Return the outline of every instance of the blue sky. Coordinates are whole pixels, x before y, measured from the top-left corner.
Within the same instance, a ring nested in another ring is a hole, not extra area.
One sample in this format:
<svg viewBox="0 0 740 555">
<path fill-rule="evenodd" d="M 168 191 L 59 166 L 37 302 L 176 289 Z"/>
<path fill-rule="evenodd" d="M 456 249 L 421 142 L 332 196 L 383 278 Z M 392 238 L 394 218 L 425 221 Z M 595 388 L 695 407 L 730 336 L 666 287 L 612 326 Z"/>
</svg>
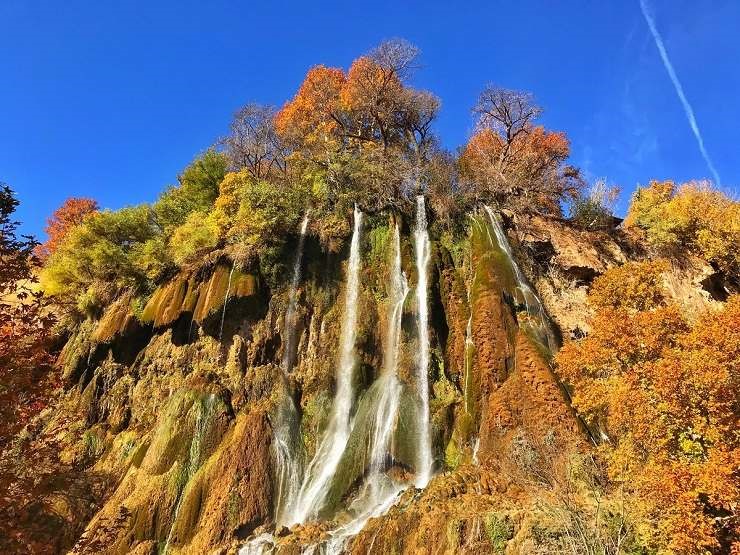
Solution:
<svg viewBox="0 0 740 555">
<path fill-rule="evenodd" d="M 436 131 L 451 150 L 465 142 L 472 128 L 470 108 L 486 82 L 533 92 L 545 111 L 542 121 L 549 128 L 566 131 L 572 143 L 572 161 L 593 178 L 604 177 L 622 187 L 621 213 L 635 185 L 653 178 L 693 179 L 711 176 L 637 0 L 606 2 L 478 2 L 461 7 L 441 2 L 258 2 L 123 2 L 0 0 L 0 179 L 18 191 L 23 231 L 41 235 L 45 218 L 68 196 L 91 196 L 109 209 L 152 200 L 196 154 L 226 132 L 231 114 L 249 100 L 280 105 L 294 93 L 309 67 L 319 63 L 343 67 L 385 38 L 402 36 L 422 49 L 421 66 L 414 85 L 431 90 L 443 100 Z M 740 3 L 735 0 L 650 0 L 650 10 L 693 111 L 705 145 L 726 188 L 740 183 L 735 126 L 740 120 Z"/>
</svg>

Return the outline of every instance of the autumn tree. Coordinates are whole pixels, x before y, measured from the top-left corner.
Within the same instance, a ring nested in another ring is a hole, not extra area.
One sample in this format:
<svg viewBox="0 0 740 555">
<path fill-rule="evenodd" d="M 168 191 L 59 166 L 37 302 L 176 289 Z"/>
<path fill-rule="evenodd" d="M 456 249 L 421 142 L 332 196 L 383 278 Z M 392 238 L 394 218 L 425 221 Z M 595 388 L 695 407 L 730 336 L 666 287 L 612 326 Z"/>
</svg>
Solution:
<svg viewBox="0 0 740 555">
<path fill-rule="evenodd" d="M 624 224 L 625 228 L 643 238 L 651 245 L 660 251 L 678 253 L 687 250 L 692 251 L 714 264 L 732 280 L 739 282 L 740 264 L 740 203 L 705 182 L 689 182 L 679 186 L 671 181 L 653 181 L 646 187 L 638 187 L 633 196 Z"/>
<path fill-rule="evenodd" d="M 474 110 L 477 121 L 477 130 L 463 150 L 460 157 L 461 176 L 469 183 L 468 189 L 478 201 L 495 203 L 502 206 L 526 207 L 559 214 L 561 201 L 574 196 L 583 185 L 579 173 L 575 168 L 565 165 L 570 151 L 569 142 L 564 133 L 548 131 L 534 123 L 543 110 L 533 102 L 531 94 L 489 86 L 481 94 Z"/>
<path fill-rule="evenodd" d="M 606 462 L 610 478 L 628 494 L 627 502 L 644 543 L 659 552 L 692 553 L 727 550 L 738 534 L 736 501 L 740 493 L 735 473 L 740 457 L 737 429 L 738 377 L 740 373 L 740 297 L 733 296 L 722 310 L 707 313 L 691 325 L 665 291 L 662 278 L 663 262 L 630 263 L 609 271 L 595 280 L 588 298 L 594 312 L 589 336 L 566 345 L 557 356 L 558 373 L 573 386 L 573 406 L 604 440 L 598 451 Z"/>
<path fill-rule="evenodd" d="M 0 185 L 0 384 L 0 452 L 11 435 L 27 422 L 28 417 L 44 407 L 45 389 L 51 388 L 49 368 L 51 357 L 47 349 L 53 319 L 46 307 L 43 296 L 38 290 L 33 251 L 37 244 L 33 237 L 17 236 L 18 222 L 12 219 L 18 203 L 12 190 L 6 185 Z"/>
<path fill-rule="evenodd" d="M 271 106 L 265 106 L 254 103 L 250 103 L 239 109 L 234 115 L 230 128 L 230 134 L 222 140 L 233 170 L 247 169 L 255 178 L 260 179 L 278 175 L 284 176 L 286 169 L 286 157 L 288 150 L 275 129 L 275 121 L 276 109 Z"/>
<path fill-rule="evenodd" d="M 310 69 L 293 99 L 287 103 L 275 116 L 275 127 L 278 134 L 294 150 L 301 150 L 317 163 L 328 163 L 329 153 L 339 148 L 341 137 L 338 129 L 345 125 L 340 108 L 340 92 L 346 80 L 344 72 L 340 69 L 318 65 Z"/>
<path fill-rule="evenodd" d="M 402 203 L 426 185 L 424 169 L 435 151 L 435 141 L 431 127 L 439 107 L 439 101 L 430 93 L 411 88 L 407 82 L 414 68 L 418 50 L 404 40 L 392 40 L 383 43 L 366 55 L 356 59 L 346 73 L 340 69 L 318 66 L 310 70 L 294 99 L 286 104 L 276 117 L 276 129 L 293 151 L 290 158 L 295 160 L 300 179 L 311 179 L 318 204 L 346 207 L 356 202 L 371 210 Z"/>
<path fill-rule="evenodd" d="M 105 210 L 91 214 L 83 223 L 73 228 L 59 247 L 49 258 L 40 274 L 41 285 L 45 293 L 53 298 L 59 311 L 73 317 L 97 314 L 108 303 L 124 290 L 143 291 L 152 283 L 151 277 L 141 263 L 147 245 L 161 236 L 161 231 L 155 224 L 150 206 L 140 205 L 115 211 Z M 160 253 L 148 253 L 156 258 Z"/>
<path fill-rule="evenodd" d="M 79 197 L 72 197 L 65 200 L 61 206 L 57 209 L 47 221 L 47 225 L 45 231 L 48 237 L 46 242 L 36 247 L 34 253 L 41 261 L 46 260 L 59 246 L 71 228 L 81 223 L 87 215 L 99 209 L 98 203 L 94 199 Z"/>
</svg>

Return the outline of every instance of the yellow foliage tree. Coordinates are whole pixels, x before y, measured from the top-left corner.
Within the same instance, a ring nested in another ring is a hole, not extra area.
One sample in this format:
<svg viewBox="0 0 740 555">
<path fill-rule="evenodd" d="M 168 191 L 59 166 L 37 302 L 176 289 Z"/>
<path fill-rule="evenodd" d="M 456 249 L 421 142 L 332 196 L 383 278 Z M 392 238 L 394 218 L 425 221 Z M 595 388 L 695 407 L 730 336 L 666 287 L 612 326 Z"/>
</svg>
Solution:
<svg viewBox="0 0 740 555">
<path fill-rule="evenodd" d="M 663 553 L 702 553 L 727 547 L 738 538 L 737 501 L 740 497 L 737 472 L 740 461 L 737 415 L 740 367 L 740 296 L 732 296 L 722 311 L 705 313 L 691 328 L 675 305 L 668 303 L 659 278 L 660 264 L 642 262 L 611 270 L 595 282 L 589 299 L 595 309 L 590 336 L 565 346 L 557 356 L 558 372 L 574 387 L 573 406 L 604 439 L 599 451 L 607 462 L 611 479 L 624 485 L 641 536 L 646 544 Z"/>
<path fill-rule="evenodd" d="M 626 228 L 643 235 L 649 243 L 659 248 L 673 250 L 684 247 L 692 250 L 730 275 L 736 276 L 740 268 L 740 204 L 706 182 L 691 182 L 678 186 L 672 181 L 653 181 L 646 187 L 640 188 L 635 192 L 624 224 Z"/>
</svg>

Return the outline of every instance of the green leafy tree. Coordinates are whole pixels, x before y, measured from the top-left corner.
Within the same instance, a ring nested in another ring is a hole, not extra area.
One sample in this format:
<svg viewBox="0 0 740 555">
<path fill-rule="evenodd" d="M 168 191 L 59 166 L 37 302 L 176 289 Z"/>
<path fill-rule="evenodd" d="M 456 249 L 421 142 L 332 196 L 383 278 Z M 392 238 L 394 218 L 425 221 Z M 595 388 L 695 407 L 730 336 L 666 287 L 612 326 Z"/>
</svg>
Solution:
<svg viewBox="0 0 740 555">
<path fill-rule="evenodd" d="M 41 274 L 41 283 L 45 292 L 67 307 L 82 312 L 89 312 L 101 307 L 125 288 L 144 288 L 148 283 L 147 272 L 141 266 L 141 245 L 157 237 L 159 230 L 152 224 L 151 210 L 146 204 L 114 211 L 106 210 L 92 214 L 80 225 L 72 229 L 64 241 L 51 256 Z"/>
<path fill-rule="evenodd" d="M 229 160 L 225 154 L 210 149 L 193 161 L 178 177 L 179 186 L 169 186 L 155 203 L 153 209 L 157 223 L 165 233 L 170 234 L 178 227 L 184 224 L 190 214 L 197 211 L 206 212 L 210 210 L 219 192 L 219 185 L 226 174 Z"/>
<path fill-rule="evenodd" d="M 219 240 L 220 230 L 214 216 L 201 212 L 193 212 L 188 217 L 185 223 L 176 229 L 171 238 L 169 251 L 176 263 L 182 265 L 215 248 Z"/>
</svg>

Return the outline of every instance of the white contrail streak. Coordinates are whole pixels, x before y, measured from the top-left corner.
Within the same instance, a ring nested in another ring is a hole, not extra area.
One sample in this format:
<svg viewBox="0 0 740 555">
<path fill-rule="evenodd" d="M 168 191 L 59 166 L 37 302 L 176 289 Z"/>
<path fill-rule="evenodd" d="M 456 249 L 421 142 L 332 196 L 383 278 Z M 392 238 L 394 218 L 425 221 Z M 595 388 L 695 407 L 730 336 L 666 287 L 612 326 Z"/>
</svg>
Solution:
<svg viewBox="0 0 740 555">
<path fill-rule="evenodd" d="M 641 9 L 656 44 L 666 70 L 672 82 L 686 114 L 690 126 L 697 141 L 700 152 L 715 180 L 715 184 L 719 187 L 721 186 L 720 176 L 715 168 L 707 151 L 692 108 L 684 93 L 682 86 L 670 61 L 664 44 L 661 36 L 657 29 L 655 22 L 651 14 L 646 0 L 640 0 Z"/>
</svg>

